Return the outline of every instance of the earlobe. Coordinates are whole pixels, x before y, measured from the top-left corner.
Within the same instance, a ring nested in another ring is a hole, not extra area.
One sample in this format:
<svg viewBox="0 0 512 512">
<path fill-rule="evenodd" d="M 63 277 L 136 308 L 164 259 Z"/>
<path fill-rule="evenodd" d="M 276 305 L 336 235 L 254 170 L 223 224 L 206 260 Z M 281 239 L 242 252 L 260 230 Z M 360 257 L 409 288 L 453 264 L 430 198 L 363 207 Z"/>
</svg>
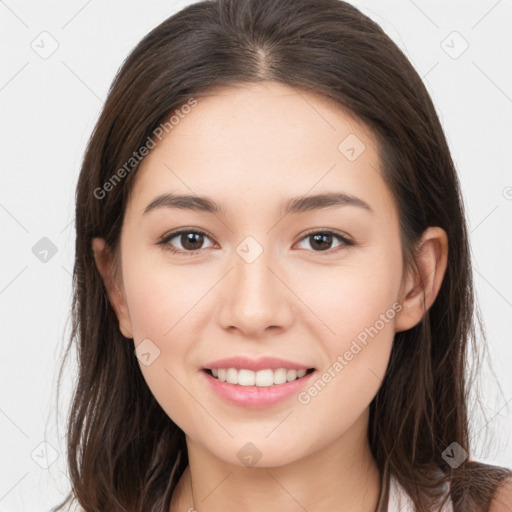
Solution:
<svg viewBox="0 0 512 512">
<path fill-rule="evenodd" d="M 114 259 L 112 254 L 106 245 L 105 240 L 101 238 L 94 238 L 92 241 L 92 249 L 94 256 L 96 266 L 101 276 L 110 302 L 115 312 L 119 322 L 119 327 L 122 334 L 127 338 L 132 338 L 133 334 L 127 304 L 116 275 L 114 263 Z"/>
<path fill-rule="evenodd" d="M 398 332 L 410 329 L 419 323 L 428 309 L 432 306 L 440 289 L 446 270 L 448 258 L 448 239 L 445 231 L 439 227 L 429 227 L 424 233 L 418 245 L 415 258 L 416 267 L 408 271 L 402 291 L 401 303 L 402 309 L 396 318 L 395 331 Z"/>
</svg>

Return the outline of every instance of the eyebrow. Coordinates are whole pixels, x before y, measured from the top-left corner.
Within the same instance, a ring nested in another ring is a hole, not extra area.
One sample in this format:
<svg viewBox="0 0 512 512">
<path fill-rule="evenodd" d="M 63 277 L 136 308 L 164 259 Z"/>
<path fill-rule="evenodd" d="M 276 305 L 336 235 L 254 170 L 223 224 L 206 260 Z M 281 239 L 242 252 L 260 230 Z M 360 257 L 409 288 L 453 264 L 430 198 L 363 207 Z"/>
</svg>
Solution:
<svg viewBox="0 0 512 512">
<path fill-rule="evenodd" d="M 343 193 L 323 193 L 314 195 L 293 197 L 286 204 L 284 208 L 284 215 L 288 214 L 301 213 L 313 210 L 336 206 L 355 206 L 366 210 L 371 213 L 374 213 L 371 207 L 363 200 L 355 196 Z M 144 211 L 144 215 L 159 208 L 173 208 L 196 211 L 200 211 L 215 214 L 225 215 L 226 211 L 224 207 L 215 203 L 212 199 L 205 196 L 183 195 L 178 195 L 170 193 L 166 193 L 158 196 L 148 204 Z"/>
</svg>

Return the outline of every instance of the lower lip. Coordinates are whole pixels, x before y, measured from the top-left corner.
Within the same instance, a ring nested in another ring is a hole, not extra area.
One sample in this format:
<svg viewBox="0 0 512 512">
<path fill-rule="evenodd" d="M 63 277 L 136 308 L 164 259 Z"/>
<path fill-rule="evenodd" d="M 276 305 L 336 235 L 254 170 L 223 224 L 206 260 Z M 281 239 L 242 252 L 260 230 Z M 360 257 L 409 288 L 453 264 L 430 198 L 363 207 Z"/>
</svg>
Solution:
<svg viewBox="0 0 512 512">
<path fill-rule="evenodd" d="M 223 382 L 215 378 L 206 371 L 202 370 L 200 372 L 206 378 L 208 383 L 217 394 L 229 402 L 240 407 L 253 408 L 264 408 L 269 407 L 299 393 L 306 385 L 315 373 L 314 371 L 300 378 L 293 381 L 278 385 L 266 386 L 243 386 L 231 384 L 227 382 Z"/>
</svg>

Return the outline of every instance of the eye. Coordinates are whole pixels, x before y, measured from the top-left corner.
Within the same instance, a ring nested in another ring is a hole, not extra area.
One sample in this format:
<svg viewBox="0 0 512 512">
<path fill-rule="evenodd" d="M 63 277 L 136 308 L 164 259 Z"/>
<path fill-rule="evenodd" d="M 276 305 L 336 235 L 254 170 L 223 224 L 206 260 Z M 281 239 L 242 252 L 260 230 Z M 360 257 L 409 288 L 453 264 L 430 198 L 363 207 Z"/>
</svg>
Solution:
<svg viewBox="0 0 512 512">
<path fill-rule="evenodd" d="M 311 246 L 315 252 L 323 252 L 326 254 L 330 254 L 336 252 L 345 246 L 351 246 L 355 245 L 354 241 L 345 236 L 333 231 L 325 230 L 327 231 L 319 231 L 311 232 L 301 239 L 301 242 L 305 240 L 312 240 Z M 333 243 L 333 239 L 338 239 L 341 243 L 333 248 L 328 247 Z M 315 250 L 316 248 L 320 250 Z"/>
<path fill-rule="evenodd" d="M 193 255 L 201 251 L 205 239 L 211 240 L 209 236 L 202 230 L 181 229 L 173 232 L 163 237 L 157 244 L 162 246 L 171 253 L 175 253 Z M 345 236 L 333 231 L 326 230 L 324 231 L 317 231 L 309 233 L 301 239 L 301 241 L 308 240 L 312 241 L 311 247 L 314 252 L 322 252 L 326 254 L 330 254 L 336 252 L 346 246 L 351 246 L 356 245 L 354 241 Z M 333 239 L 337 239 L 341 242 L 333 248 L 328 247 L 333 244 Z M 176 239 L 181 246 L 177 248 L 170 241 Z"/>
<path fill-rule="evenodd" d="M 201 249 L 205 239 L 210 239 L 206 233 L 200 230 L 191 230 L 183 229 L 169 234 L 156 244 L 161 245 L 166 249 L 173 253 L 194 254 Z M 176 238 L 181 246 L 177 248 L 172 245 L 171 241 Z"/>
</svg>

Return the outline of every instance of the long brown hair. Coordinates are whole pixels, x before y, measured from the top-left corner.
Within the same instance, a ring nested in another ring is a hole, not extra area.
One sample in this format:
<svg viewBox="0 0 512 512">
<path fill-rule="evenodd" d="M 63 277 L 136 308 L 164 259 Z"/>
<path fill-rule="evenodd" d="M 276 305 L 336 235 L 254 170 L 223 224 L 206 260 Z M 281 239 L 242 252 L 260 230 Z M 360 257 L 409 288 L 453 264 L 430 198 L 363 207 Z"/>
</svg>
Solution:
<svg viewBox="0 0 512 512">
<path fill-rule="evenodd" d="M 477 347 L 484 339 L 481 319 L 474 298 L 470 251 L 463 202 L 454 164 L 435 108 L 421 79 L 403 53 L 376 23 L 351 5 L 339 0 L 212 0 L 192 4 L 161 23 L 138 44 L 118 72 L 86 150 L 76 192 L 76 252 L 73 276 L 72 333 L 64 358 L 74 346 L 78 357 L 78 375 L 67 427 L 68 460 L 72 490 L 67 501 L 75 499 L 88 511 L 168 511 L 172 493 L 188 462 L 184 433 L 163 411 L 144 382 L 131 341 L 124 338 L 94 260 L 91 239 L 102 236 L 113 253 L 117 255 L 124 212 L 138 166 L 136 162 L 126 167 L 132 156 L 172 114 L 189 101 L 220 87 L 271 79 L 300 90 L 323 94 L 367 126 L 376 138 L 385 179 L 393 195 L 399 214 L 404 263 L 414 265 L 414 245 L 428 226 L 442 226 L 449 238 L 448 266 L 437 299 L 416 327 L 396 334 L 386 376 L 370 407 L 368 439 L 383 480 L 379 510 L 387 510 L 390 475 L 394 475 L 412 498 L 419 512 L 428 509 L 444 484 L 449 483 L 455 512 L 486 510 L 493 491 L 511 471 L 465 459 L 456 469 L 442 455 L 454 441 L 471 455 L 468 403 L 481 355 Z M 112 176 L 124 166 L 123 178 L 112 182 Z"/>
</svg>

